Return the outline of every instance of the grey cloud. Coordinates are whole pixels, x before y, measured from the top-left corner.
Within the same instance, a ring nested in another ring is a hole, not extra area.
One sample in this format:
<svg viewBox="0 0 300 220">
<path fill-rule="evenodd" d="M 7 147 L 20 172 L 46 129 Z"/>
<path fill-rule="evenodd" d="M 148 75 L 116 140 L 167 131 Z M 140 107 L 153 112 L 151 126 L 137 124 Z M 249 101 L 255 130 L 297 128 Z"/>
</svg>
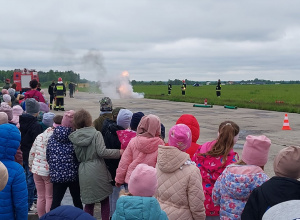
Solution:
<svg viewBox="0 0 300 220">
<path fill-rule="evenodd" d="M 56 69 L 77 71 L 83 76 L 95 81 L 102 74 L 106 72 L 113 75 L 119 75 L 124 69 L 129 71 L 131 79 L 148 80 L 166 80 L 170 78 L 181 78 L 185 73 L 187 78 L 211 80 L 216 77 L 224 78 L 230 80 L 262 77 L 275 80 L 277 74 L 284 72 L 289 79 L 297 79 L 300 71 L 299 62 L 300 38 L 300 17 L 298 12 L 300 1 L 282 0 L 268 1 L 235 1 L 231 0 L 223 1 L 199 1 L 195 0 L 185 1 L 174 0 L 156 1 L 137 1 L 133 0 L 123 1 L 99 1 L 93 0 L 86 2 L 75 0 L 57 1 L 30 1 L 25 2 L 21 1 L 9 1 L 0 8 L 0 18 L 2 22 L 0 28 L 0 61 L 1 69 L 10 69 L 27 67 L 43 70 Z M 92 66 L 99 61 L 101 59 L 101 66 Z"/>
</svg>

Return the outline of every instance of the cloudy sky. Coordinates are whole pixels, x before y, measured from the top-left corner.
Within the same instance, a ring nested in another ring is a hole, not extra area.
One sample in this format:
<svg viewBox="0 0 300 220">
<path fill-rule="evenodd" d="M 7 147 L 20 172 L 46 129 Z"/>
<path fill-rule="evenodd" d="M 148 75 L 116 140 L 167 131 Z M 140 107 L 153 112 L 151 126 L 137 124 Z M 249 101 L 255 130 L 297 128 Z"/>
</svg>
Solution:
<svg viewBox="0 0 300 220">
<path fill-rule="evenodd" d="M 186 79 L 203 81 L 208 80 L 246 80 L 256 78 L 274 80 L 299 80 L 300 68 L 300 1 L 278 0 L 253 0 L 249 1 L 241 0 L 159 0 L 89 0 L 85 1 L 73 0 L 21 0 L 7 1 L 3 0 L 0 9 L 0 69 L 5 70 L 25 67 L 43 71 L 54 70 L 72 70 L 81 74 L 82 78 L 93 80 L 101 80 L 108 76 L 117 76 L 125 70 L 129 72 L 131 80 L 151 80 Z"/>
</svg>

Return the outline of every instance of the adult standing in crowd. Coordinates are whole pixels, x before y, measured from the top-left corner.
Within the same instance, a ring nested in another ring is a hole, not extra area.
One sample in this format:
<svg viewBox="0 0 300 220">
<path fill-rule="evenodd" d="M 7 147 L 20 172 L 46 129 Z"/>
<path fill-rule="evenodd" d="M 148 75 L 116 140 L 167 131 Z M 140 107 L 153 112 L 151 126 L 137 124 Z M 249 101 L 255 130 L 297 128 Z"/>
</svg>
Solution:
<svg viewBox="0 0 300 220">
<path fill-rule="evenodd" d="M 54 79 L 51 84 L 50 84 L 48 88 L 48 92 L 50 96 L 50 110 L 52 110 L 52 105 L 54 98 L 54 92 L 55 84 Z"/>
<path fill-rule="evenodd" d="M 25 103 L 26 113 L 19 116 L 19 120 L 21 136 L 21 149 L 23 153 L 23 165 L 25 172 L 27 184 L 28 192 L 28 211 L 32 211 L 34 207 L 32 206 L 33 204 L 34 197 L 35 185 L 32 172 L 30 171 L 29 166 L 28 160 L 29 158 L 29 153 L 34 142 L 37 136 L 41 133 L 42 133 L 42 128 L 40 124 L 38 123 L 37 118 L 38 114 L 40 110 L 40 106 L 38 102 L 33 98 L 29 98 L 24 101 L 26 102 Z"/>
<path fill-rule="evenodd" d="M 221 82 L 219 78 L 217 83 L 216 90 L 216 94 L 219 99 L 221 95 Z"/>
<path fill-rule="evenodd" d="M 55 105 L 56 105 L 54 109 L 54 110 L 58 111 L 59 110 L 64 111 L 64 98 L 66 95 L 66 88 L 63 82 L 61 77 L 59 77 L 57 82 L 54 88 L 54 93 L 56 102 Z"/>
<path fill-rule="evenodd" d="M 38 102 L 44 102 L 45 104 L 45 100 L 43 96 L 40 91 L 36 90 L 38 89 L 38 81 L 36 79 L 32 79 L 34 80 L 31 80 L 29 84 L 31 89 L 32 90 L 27 91 L 25 94 L 25 98 L 24 98 L 25 100 L 29 98 L 33 98 Z"/>
<path fill-rule="evenodd" d="M 4 84 L 3 89 L 7 89 L 7 91 L 10 87 L 10 79 L 8 78 L 6 79 L 5 80 L 5 86 Z"/>
<path fill-rule="evenodd" d="M 72 82 L 70 82 L 69 85 L 69 92 L 70 98 L 74 98 L 73 95 L 75 88 L 75 84 Z"/>
</svg>

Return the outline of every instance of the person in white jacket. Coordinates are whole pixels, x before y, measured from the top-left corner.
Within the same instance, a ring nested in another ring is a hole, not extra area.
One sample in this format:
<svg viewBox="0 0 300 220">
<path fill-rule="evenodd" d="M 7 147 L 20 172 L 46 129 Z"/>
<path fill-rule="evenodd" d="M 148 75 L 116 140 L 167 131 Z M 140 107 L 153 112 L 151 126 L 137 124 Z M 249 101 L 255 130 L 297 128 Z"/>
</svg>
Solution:
<svg viewBox="0 0 300 220">
<path fill-rule="evenodd" d="M 53 133 L 55 127 L 57 127 L 61 122 L 62 116 L 58 115 L 53 118 L 52 116 L 52 122 L 53 126 L 47 128 L 44 132 L 37 136 L 32 146 L 31 150 L 29 154 L 29 166 L 34 177 L 34 181 L 36 186 L 38 198 L 37 201 L 37 208 L 38 216 L 41 217 L 46 213 L 50 211 L 51 206 L 52 202 L 53 188 L 52 184 L 50 180 L 49 171 L 49 167 L 48 163 L 46 159 L 46 154 L 47 144 L 49 139 Z"/>
</svg>

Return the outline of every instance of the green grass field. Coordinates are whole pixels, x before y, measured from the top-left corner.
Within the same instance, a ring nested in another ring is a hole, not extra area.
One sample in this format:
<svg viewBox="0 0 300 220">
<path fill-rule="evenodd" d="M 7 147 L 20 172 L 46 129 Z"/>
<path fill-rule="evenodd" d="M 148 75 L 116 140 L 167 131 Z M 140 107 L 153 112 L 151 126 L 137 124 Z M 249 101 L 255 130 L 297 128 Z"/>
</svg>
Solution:
<svg viewBox="0 0 300 220">
<path fill-rule="evenodd" d="M 147 86 L 137 85 L 133 86 L 134 91 L 140 93 L 144 93 L 146 98 L 155 99 L 159 99 L 182 102 L 188 102 L 200 104 L 204 104 L 204 99 L 207 98 L 209 105 L 225 105 L 236 106 L 239 108 L 246 108 L 267 110 L 294 113 L 300 113 L 300 84 L 280 84 L 276 85 L 222 85 L 221 98 L 216 98 L 215 85 L 208 85 L 197 87 L 187 86 L 185 97 L 181 95 L 181 89 L 179 85 L 178 86 L 174 85 L 170 97 L 168 94 L 167 85 L 151 85 Z M 281 104 L 277 102 L 281 100 Z"/>
</svg>

